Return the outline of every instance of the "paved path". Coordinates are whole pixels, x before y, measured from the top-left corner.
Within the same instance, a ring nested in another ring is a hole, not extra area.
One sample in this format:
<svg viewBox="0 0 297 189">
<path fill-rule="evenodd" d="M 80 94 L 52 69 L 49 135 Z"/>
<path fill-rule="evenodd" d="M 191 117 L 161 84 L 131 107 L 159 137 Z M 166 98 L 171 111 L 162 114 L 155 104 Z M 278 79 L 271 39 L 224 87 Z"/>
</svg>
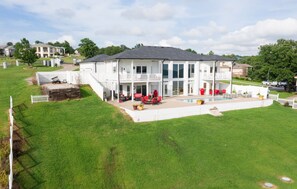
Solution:
<svg viewBox="0 0 297 189">
<path fill-rule="evenodd" d="M 64 64 L 60 65 L 64 68 L 60 69 L 55 71 L 72 71 L 80 67 L 78 66 L 76 66 L 72 64 Z"/>
</svg>

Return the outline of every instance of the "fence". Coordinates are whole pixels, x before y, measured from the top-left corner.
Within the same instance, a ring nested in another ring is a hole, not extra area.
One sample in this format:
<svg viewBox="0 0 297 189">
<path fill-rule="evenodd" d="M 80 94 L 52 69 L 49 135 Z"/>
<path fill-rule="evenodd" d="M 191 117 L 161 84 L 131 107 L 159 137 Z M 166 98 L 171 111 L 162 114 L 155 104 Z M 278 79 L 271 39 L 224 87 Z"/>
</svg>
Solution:
<svg viewBox="0 0 297 189">
<path fill-rule="evenodd" d="M 40 85 L 48 83 L 52 83 L 52 78 L 54 77 L 58 77 L 58 79 L 62 82 L 73 84 L 88 84 L 88 73 L 76 71 L 61 71 L 59 72 L 38 72 L 36 73 L 36 77 L 38 85 Z"/>
<path fill-rule="evenodd" d="M 297 98 L 291 99 L 287 99 L 279 98 L 279 94 L 269 94 L 269 98 L 280 103 L 280 104 L 285 105 L 287 103 L 290 107 L 291 105 L 293 109 L 297 109 Z"/>
<path fill-rule="evenodd" d="M 51 78 L 58 76 L 59 80 L 63 82 L 64 81 L 68 83 L 77 84 L 89 84 L 99 97 L 103 100 L 104 94 L 104 88 L 102 84 L 97 80 L 95 76 L 88 72 L 70 71 L 66 71 L 62 72 L 37 72 L 36 75 L 38 85 L 49 83 L 53 82 L 52 81 Z"/>
<path fill-rule="evenodd" d="M 10 147 L 9 162 L 10 172 L 8 177 L 9 181 L 9 189 L 12 189 L 13 179 L 13 127 L 14 123 L 13 112 L 13 100 L 11 96 L 10 97 L 10 107 L 9 112 L 10 128 L 10 137 L 9 139 L 10 143 Z"/>
<path fill-rule="evenodd" d="M 47 95 L 41 95 L 35 96 L 31 95 L 31 103 L 34 104 L 32 103 L 44 102 L 48 102 L 49 100 L 49 96 Z"/>
<path fill-rule="evenodd" d="M 268 90 L 268 88 L 267 87 L 251 86 L 236 85 L 232 84 L 232 89 L 231 93 L 235 92 L 237 94 L 241 95 L 245 94 L 249 94 L 251 97 L 256 98 L 257 98 L 259 94 L 264 96 L 265 100 L 267 98 Z M 222 89 L 226 89 L 227 93 L 230 93 L 231 87 L 229 84 L 220 84 L 221 88 Z"/>
<path fill-rule="evenodd" d="M 277 101 L 279 100 L 279 94 L 269 94 L 269 99 L 271 99 Z"/>
</svg>

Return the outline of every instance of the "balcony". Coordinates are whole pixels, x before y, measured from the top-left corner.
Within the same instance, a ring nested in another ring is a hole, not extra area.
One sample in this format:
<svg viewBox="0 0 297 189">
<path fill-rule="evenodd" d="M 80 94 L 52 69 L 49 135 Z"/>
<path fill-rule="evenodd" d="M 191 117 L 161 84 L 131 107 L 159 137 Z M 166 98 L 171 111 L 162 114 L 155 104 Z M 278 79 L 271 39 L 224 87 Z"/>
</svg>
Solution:
<svg viewBox="0 0 297 189">
<path fill-rule="evenodd" d="M 231 78 L 231 72 L 221 72 L 223 73 L 218 72 L 220 73 L 215 73 L 215 80 L 230 80 Z M 203 80 L 213 80 L 213 73 L 205 73 L 202 77 Z"/>
<path fill-rule="evenodd" d="M 133 79 L 134 82 L 152 82 L 161 81 L 161 75 L 162 77 L 161 73 L 155 73 L 151 74 L 133 74 L 133 78 L 132 78 L 132 74 L 120 74 L 120 82 L 132 82 L 132 79 Z"/>
</svg>

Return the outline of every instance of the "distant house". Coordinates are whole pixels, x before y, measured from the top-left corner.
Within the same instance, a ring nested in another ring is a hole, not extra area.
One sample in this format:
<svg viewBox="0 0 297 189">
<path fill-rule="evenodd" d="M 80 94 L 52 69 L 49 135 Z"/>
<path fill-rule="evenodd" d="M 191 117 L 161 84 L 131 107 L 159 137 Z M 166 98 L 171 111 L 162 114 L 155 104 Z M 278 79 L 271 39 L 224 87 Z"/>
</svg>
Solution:
<svg viewBox="0 0 297 189">
<path fill-rule="evenodd" d="M 39 58 L 53 57 L 55 55 L 64 55 L 65 53 L 65 48 L 61 47 L 57 47 L 47 44 L 40 43 L 38 44 L 32 45 L 32 47 L 36 48 L 36 53 Z"/>
<path fill-rule="evenodd" d="M 233 69 L 232 74 L 233 77 L 248 77 L 248 73 L 249 69 L 253 68 L 252 67 L 251 65 L 247 64 L 243 64 L 235 63 L 235 65 L 233 65 Z M 231 70 L 231 66 L 229 62 L 225 63 L 224 61 L 220 66 L 221 71 L 224 72 L 230 72 Z"/>
<path fill-rule="evenodd" d="M 9 57 L 13 56 L 15 49 L 13 46 L 1 45 L 0 48 L 0 55 L 3 55 Z"/>
</svg>

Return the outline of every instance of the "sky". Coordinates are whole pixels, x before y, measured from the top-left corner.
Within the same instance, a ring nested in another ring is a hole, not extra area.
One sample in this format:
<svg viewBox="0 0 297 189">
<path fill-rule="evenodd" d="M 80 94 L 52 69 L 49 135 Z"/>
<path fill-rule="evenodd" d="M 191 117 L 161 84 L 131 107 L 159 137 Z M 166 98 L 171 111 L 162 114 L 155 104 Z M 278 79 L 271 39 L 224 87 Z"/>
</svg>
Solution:
<svg viewBox="0 0 297 189">
<path fill-rule="evenodd" d="M 123 44 L 129 47 L 133 47 L 140 42 L 145 45 L 164 46 L 170 46 L 185 49 L 190 48 L 199 53 L 207 53 L 212 50 L 215 54 L 257 55 L 260 45 L 275 43 L 280 38 L 297 40 L 297 4 L 295 0 L 173 0 L 48 0 L 0 0 L 0 45 L 10 41 L 14 43 L 25 37 L 32 43 L 36 41 L 51 42 L 67 40 L 72 46 L 77 47 L 82 38 L 88 38 L 95 42 L 99 48 L 111 45 L 119 45 Z"/>
</svg>

